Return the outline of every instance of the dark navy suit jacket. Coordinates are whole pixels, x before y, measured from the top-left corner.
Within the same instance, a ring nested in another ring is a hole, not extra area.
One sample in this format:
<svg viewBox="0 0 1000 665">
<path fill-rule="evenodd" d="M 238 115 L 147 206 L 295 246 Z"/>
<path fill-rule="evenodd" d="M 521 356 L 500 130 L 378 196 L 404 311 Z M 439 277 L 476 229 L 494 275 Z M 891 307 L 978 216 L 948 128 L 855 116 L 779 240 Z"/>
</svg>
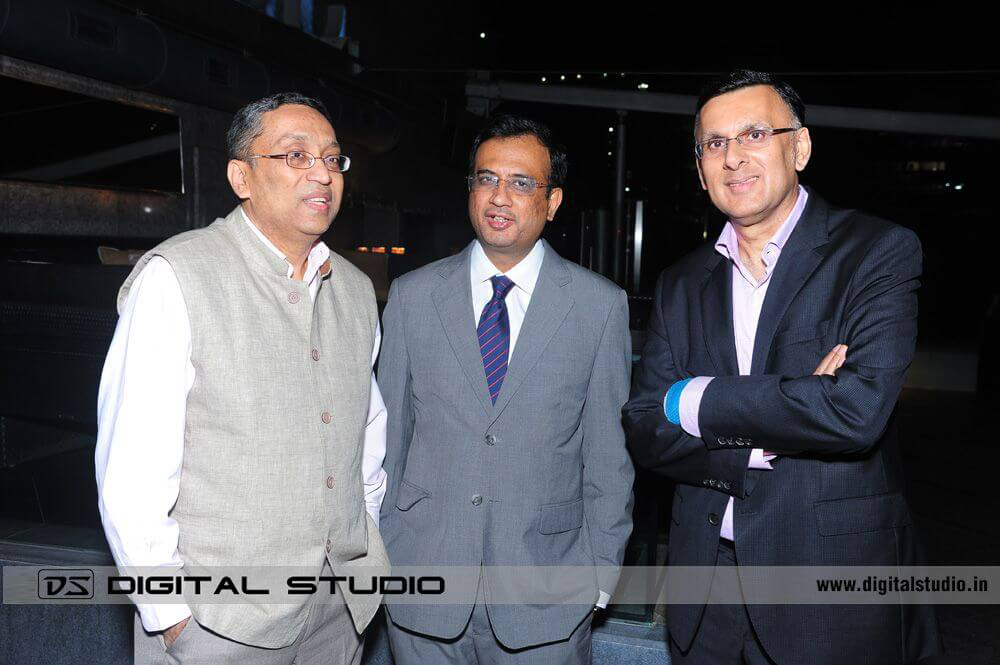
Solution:
<svg viewBox="0 0 1000 665">
<path fill-rule="evenodd" d="M 659 279 L 646 342 L 624 415 L 634 461 L 678 481 L 673 502 L 669 560 L 671 565 L 714 565 L 722 517 L 730 496 L 734 497 L 734 532 L 738 563 L 751 566 L 906 565 L 920 563 L 902 481 L 898 440 L 892 417 L 906 370 L 913 357 L 917 330 L 917 292 L 922 250 L 914 232 L 858 211 L 835 209 L 810 189 L 808 202 L 775 267 L 759 319 L 750 375 L 739 376 L 733 331 L 732 264 L 707 243 L 664 272 Z M 908 663 L 938 651 L 937 624 L 931 607 L 911 605 L 747 605 L 752 623 L 768 654 L 779 663 Z M 663 396 L 673 381 L 692 376 L 716 376 L 705 391 L 698 416 L 702 438 L 694 438 L 664 418 Z M 705 606 L 668 605 L 668 628 L 677 645 L 686 650 L 695 636 Z M 838 343 L 848 344 L 847 360 L 834 377 L 811 375 L 823 356 Z M 747 469 L 752 447 L 780 453 L 771 470 Z"/>
</svg>

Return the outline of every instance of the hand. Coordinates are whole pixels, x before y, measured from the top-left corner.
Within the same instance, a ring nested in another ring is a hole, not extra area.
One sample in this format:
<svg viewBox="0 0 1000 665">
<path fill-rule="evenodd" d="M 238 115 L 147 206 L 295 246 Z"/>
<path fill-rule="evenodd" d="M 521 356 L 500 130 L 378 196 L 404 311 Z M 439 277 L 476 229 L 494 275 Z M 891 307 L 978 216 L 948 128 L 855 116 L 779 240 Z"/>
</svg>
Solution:
<svg viewBox="0 0 1000 665">
<path fill-rule="evenodd" d="M 835 376 L 835 372 L 843 365 L 846 359 L 847 346 L 843 344 L 838 344 L 824 357 L 812 375 L 824 375 Z"/>
<path fill-rule="evenodd" d="M 189 617 L 174 625 L 167 629 L 163 633 L 163 639 L 165 645 L 168 649 L 179 636 L 187 624 L 191 617 Z"/>
</svg>

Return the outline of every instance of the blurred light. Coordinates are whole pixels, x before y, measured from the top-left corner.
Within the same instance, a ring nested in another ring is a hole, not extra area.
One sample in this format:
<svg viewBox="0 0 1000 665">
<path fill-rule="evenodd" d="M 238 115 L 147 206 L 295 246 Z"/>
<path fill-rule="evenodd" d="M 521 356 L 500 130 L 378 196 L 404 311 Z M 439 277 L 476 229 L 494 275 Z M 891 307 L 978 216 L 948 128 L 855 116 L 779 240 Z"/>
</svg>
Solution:
<svg viewBox="0 0 1000 665">
<path fill-rule="evenodd" d="M 148 206 L 144 206 L 143 209 L 144 212 L 147 213 L 147 214 L 152 212 L 152 207 Z"/>
<path fill-rule="evenodd" d="M 393 254 L 397 255 L 401 255 L 405 254 L 405 247 L 391 247 L 390 252 Z"/>
<path fill-rule="evenodd" d="M 566 77 L 564 76 L 566 75 L 561 75 L 559 79 L 564 81 Z"/>
<path fill-rule="evenodd" d="M 945 188 L 949 188 L 951 186 L 950 182 L 946 182 L 944 185 Z"/>
<path fill-rule="evenodd" d="M 383 246 L 378 246 L 376 247 L 372 247 L 372 252 L 375 253 L 385 254 L 387 249 Z"/>
<path fill-rule="evenodd" d="M 954 186 L 955 191 L 956 190 L 961 190 L 963 189 L 963 185 L 962 184 L 958 184 Z"/>
<path fill-rule="evenodd" d="M 609 75 L 607 74 L 609 73 L 605 72 L 601 75 L 605 78 Z"/>
<path fill-rule="evenodd" d="M 582 79 L 582 75 L 581 74 L 577 74 L 576 77 L 578 79 Z"/>
<path fill-rule="evenodd" d="M 486 38 L 486 34 L 485 32 L 481 32 L 479 35 L 479 36 L 481 39 L 485 39 Z"/>
<path fill-rule="evenodd" d="M 369 252 L 369 247 L 365 246 L 358 246 L 355 251 L 361 252 L 365 252 L 365 253 Z"/>
<path fill-rule="evenodd" d="M 547 78 L 543 76 L 542 78 L 541 76 L 541 82 L 544 83 L 547 81 Z"/>
<path fill-rule="evenodd" d="M 627 185 L 625 188 L 625 192 L 629 192 L 630 190 L 630 189 Z"/>
<path fill-rule="evenodd" d="M 612 156 L 612 152 L 610 151 L 608 151 L 607 155 L 610 156 Z"/>
<path fill-rule="evenodd" d="M 609 126 L 608 129 L 609 133 L 613 133 L 614 132 L 614 128 L 613 126 Z"/>
<path fill-rule="evenodd" d="M 638 86 L 639 89 L 648 89 L 649 87 L 650 86 L 646 83 L 640 83 Z"/>
</svg>

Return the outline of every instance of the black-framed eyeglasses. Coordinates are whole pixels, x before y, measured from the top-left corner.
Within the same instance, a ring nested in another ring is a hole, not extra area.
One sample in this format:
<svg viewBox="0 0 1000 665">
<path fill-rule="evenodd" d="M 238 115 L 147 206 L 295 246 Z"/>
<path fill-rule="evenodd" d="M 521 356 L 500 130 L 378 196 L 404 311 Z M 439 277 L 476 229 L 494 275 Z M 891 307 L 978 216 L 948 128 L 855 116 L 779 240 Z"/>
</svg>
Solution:
<svg viewBox="0 0 1000 665">
<path fill-rule="evenodd" d="M 280 154 L 271 154 L 251 155 L 247 158 L 284 159 L 288 166 L 297 169 L 310 169 L 315 163 L 317 158 L 310 153 L 303 151 L 289 151 L 291 152 Z M 323 157 L 322 160 L 329 171 L 340 173 L 348 172 L 351 164 L 351 159 L 346 155 L 340 154 Z"/>
<path fill-rule="evenodd" d="M 800 128 L 788 127 L 775 129 L 763 128 L 753 128 L 745 130 L 731 138 L 715 137 L 695 143 L 695 155 L 700 159 L 721 156 L 726 152 L 729 142 L 734 140 L 743 147 L 750 149 L 756 149 L 766 147 L 773 135 L 796 131 Z"/>
<path fill-rule="evenodd" d="M 549 187 L 548 183 L 539 183 L 533 178 L 526 176 L 515 176 L 511 178 L 502 178 L 496 174 L 483 172 L 466 177 L 470 191 L 494 190 L 499 188 L 500 182 L 505 182 L 510 190 L 519 196 L 532 196 L 536 189 Z"/>
</svg>

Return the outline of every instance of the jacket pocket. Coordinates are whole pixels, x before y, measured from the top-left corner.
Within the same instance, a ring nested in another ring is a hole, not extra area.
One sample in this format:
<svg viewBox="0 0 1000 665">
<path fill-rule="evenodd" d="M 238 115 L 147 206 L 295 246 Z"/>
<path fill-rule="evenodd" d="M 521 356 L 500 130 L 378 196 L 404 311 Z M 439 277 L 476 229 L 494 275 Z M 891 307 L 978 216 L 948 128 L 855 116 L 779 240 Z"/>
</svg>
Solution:
<svg viewBox="0 0 1000 665">
<path fill-rule="evenodd" d="M 410 483 L 404 479 L 400 484 L 396 499 L 396 507 L 401 510 L 405 511 L 409 509 L 420 500 L 431 496 L 430 492 Z"/>
<path fill-rule="evenodd" d="M 583 524 L 584 510 L 583 498 L 571 501 L 544 505 L 540 508 L 539 532 L 543 534 L 556 534 L 580 528 Z"/>
<path fill-rule="evenodd" d="M 814 507 L 819 534 L 825 536 L 880 531 L 911 525 L 911 517 L 904 498 L 900 493 L 892 493 L 862 497 L 816 502 Z"/>
</svg>

